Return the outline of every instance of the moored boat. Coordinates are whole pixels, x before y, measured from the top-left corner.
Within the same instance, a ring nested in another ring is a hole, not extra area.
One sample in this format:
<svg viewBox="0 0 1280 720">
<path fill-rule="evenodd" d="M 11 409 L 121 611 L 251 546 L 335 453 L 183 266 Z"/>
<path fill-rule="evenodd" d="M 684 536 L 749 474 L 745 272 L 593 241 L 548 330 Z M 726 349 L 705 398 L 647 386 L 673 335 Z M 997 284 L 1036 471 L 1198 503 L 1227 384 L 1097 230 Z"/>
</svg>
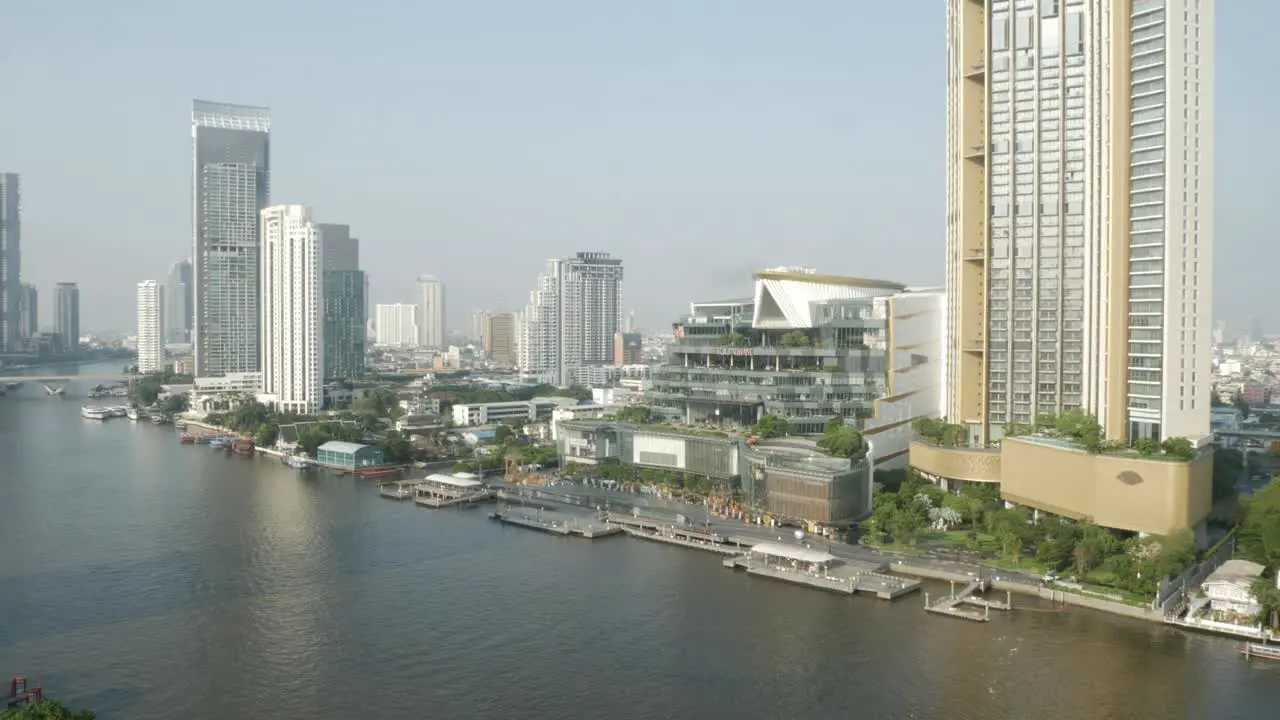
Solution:
<svg viewBox="0 0 1280 720">
<path fill-rule="evenodd" d="M 289 455 L 282 458 L 282 462 L 291 468 L 300 470 L 309 468 L 312 465 L 311 461 L 305 458 L 294 455 Z"/>
<path fill-rule="evenodd" d="M 150 416 L 150 420 L 153 424 L 158 425 L 163 424 L 167 421 L 165 416 L 159 414 L 155 414 Z"/>
<path fill-rule="evenodd" d="M 82 406 L 81 410 L 81 414 L 83 418 L 95 420 L 105 420 L 111 417 L 111 412 L 108 408 L 96 406 Z"/>
<path fill-rule="evenodd" d="M 179 436 L 179 442 L 183 444 L 194 444 L 196 441 L 196 436 L 190 433 L 184 432 L 180 432 L 178 438 Z"/>
<path fill-rule="evenodd" d="M 139 418 L 139 413 L 137 409 L 133 407 L 129 407 L 126 412 L 126 416 L 133 421 L 137 421 Z"/>
<path fill-rule="evenodd" d="M 1247 657 L 1257 657 L 1274 660 L 1280 660 L 1280 646 L 1275 646 L 1258 643 L 1246 643 L 1236 649 Z"/>
<path fill-rule="evenodd" d="M 129 408 L 126 406 L 111 406 L 106 408 L 111 417 L 127 417 Z"/>
</svg>

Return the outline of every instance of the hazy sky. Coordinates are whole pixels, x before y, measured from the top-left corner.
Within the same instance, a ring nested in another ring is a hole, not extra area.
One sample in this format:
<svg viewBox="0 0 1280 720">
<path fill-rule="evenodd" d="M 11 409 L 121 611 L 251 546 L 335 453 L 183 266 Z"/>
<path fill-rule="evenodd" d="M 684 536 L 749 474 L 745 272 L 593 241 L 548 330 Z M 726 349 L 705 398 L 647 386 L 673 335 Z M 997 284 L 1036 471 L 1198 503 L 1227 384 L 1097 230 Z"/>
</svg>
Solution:
<svg viewBox="0 0 1280 720">
<path fill-rule="evenodd" d="M 50 324 L 52 284 L 79 281 L 86 330 L 131 327 L 136 281 L 163 277 L 171 262 L 190 255 L 191 99 L 269 105 L 273 112 L 273 202 L 310 204 L 321 222 L 348 223 L 362 242 L 362 263 L 372 279 L 373 302 L 409 300 L 417 274 L 436 274 L 447 282 L 450 325 L 457 328 L 476 308 L 522 306 L 545 259 L 585 250 L 607 250 L 625 259 L 628 303 L 645 329 L 665 328 L 692 300 L 744 295 L 753 268 L 804 263 L 826 272 L 882 277 L 915 284 L 941 284 L 944 236 L 945 4 L 940 0 L 400 0 L 121 0 L 0 0 L 0 170 L 22 173 L 24 200 L 23 276 L 40 287 L 42 324 Z M 1280 186 L 1275 137 L 1280 3 L 1263 0 L 1218 1 L 1217 315 L 1243 331 L 1250 315 L 1270 313 L 1280 252 L 1273 215 Z"/>
</svg>

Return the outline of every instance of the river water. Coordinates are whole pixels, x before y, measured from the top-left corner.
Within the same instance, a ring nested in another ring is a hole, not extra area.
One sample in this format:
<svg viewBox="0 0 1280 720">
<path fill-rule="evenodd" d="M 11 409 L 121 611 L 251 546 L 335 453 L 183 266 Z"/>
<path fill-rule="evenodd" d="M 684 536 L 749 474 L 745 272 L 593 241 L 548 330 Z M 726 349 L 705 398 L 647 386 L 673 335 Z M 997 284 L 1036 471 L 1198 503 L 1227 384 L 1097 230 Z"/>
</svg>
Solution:
<svg viewBox="0 0 1280 720">
<path fill-rule="evenodd" d="M 918 595 L 894 603 L 833 595 L 722 570 L 718 556 L 616 537 L 589 542 L 497 526 L 480 511 L 432 511 L 382 499 L 372 487 L 344 477 L 299 475 L 270 460 L 240 458 L 177 443 L 172 427 L 82 420 L 77 413 L 87 384 L 72 384 L 65 399 L 48 398 L 37 385 L 0 398 L 0 674 L 25 673 L 72 706 L 95 709 L 103 719 L 238 718 L 833 718 L 1272 718 L 1280 701 L 1280 664 L 1237 657 L 1233 642 L 1083 610 L 1055 612 L 1015 597 L 1015 610 L 984 625 L 927 615 Z"/>
</svg>

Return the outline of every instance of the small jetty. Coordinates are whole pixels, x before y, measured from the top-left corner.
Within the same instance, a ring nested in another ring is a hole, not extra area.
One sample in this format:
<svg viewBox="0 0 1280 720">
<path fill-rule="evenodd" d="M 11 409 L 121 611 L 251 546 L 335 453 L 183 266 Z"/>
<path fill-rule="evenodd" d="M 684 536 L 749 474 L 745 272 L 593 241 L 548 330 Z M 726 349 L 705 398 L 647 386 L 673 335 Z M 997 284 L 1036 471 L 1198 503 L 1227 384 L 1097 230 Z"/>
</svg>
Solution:
<svg viewBox="0 0 1280 720">
<path fill-rule="evenodd" d="M 777 542 L 756 543 L 749 551 L 726 558 L 723 562 L 725 568 L 746 570 L 748 574 L 851 595 L 861 592 L 886 600 L 894 600 L 920 589 L 920 580 L 903 578 L 887 574 L 885 564 L 846 558 L 838 558 L 823 550 L 803 545 L 794 545 Z"/>
<path fill-rule="evenodd" d="M 469 506 L 493 500 L 493 493 L 481 481 L 440 474 L 432 474 L 413 486 L 414 495 L 413 499 L 416 504 L 432 508 L 459 507 Z"/>
<path fill-rule="evenodd" d="M 30 686 L 25 675 L 16 675 L 12 677 L 8 696 L 4 698 L 5 705 L 3 707 L 8 710 L 19 709 L 28 705 L 41 702 L 43 698 L 42 687 L 38 684 Z"/>
<path fill-rule="evenodd" d="M 577 518 L 566 520 L 555 520 L 542 518 L 540 514 L 532 516 L 521 514 L 494 512 L 489 517 L 504 524 L 517 526 L 548 533 L 566 536 L 575 535 L 587 539 L 594 539 L 624 533 L 624 528 L 605 522 L 583 522 Z"/>
<path fill-rule="evenodd" d="M 975 579 L 967 584 L 957 593 L 954 582 L 951 583 L 951 590 L 949 594 L 931 603 L 929 593 L 925 593 L 925 608 L 929 612 L 976 622 L 989 622 L 991 609 L 1006 611 L 1011 609 L 1011 593 L 1006 593 L 1006 602 L 1001 602 L 980 597 L 980 594 L 990 589 L 990 580 Z"/>
<path fill-rule="evenodd" d="M 398 482 L 381 485 L 379 491 L 380 496 L 386 498 L 399 501 L 411 499 L 414 497 L 414 487 L 412 483 Z"/>
<path fill-rule="evenodd" d="M 628 536 L 694 549 L 722 554 L 734 554 L 744 551 L 744 547 L 730 543 L 729 538 L 716 533 L 698 531 L 687 526 L 659 523 L 649 519 L 614 513 L 609 513 L 604 517 L 608 523 L 619 526 Z"/>
</svg>

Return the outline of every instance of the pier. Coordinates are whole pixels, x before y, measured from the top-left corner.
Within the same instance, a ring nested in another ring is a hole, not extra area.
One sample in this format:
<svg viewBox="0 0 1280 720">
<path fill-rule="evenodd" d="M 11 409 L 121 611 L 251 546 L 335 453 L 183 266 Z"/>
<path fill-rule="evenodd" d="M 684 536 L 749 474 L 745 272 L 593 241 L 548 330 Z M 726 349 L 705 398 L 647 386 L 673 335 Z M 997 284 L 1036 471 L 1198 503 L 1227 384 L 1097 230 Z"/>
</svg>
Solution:
<svg viewBox="0 0 1280 720">
<path fill-rule="evenodd" d="M 851 559 L 840 559 L 824 551 L 799 545 L 789 545 L 773 542 L 756 543 L 749 551 L 725 559 L 722 564 L 725 568 L 744 569 L 749 574 L 851 595 L 861 592 L 874 595 L 880 599 L 893 600 L 919 590 L 921 584 L 919 580 L 896 577 L 883 572 L 886 565 Z"/>
<path fill-rule="evenodd" d="M 735 554 L 743 551 L 745 547 L 728 543 L 729 539 L 716 533 L 702 532 L 677 525 L 664 524 L 648 519 L 608 512 L 604 517 L 608 523 L 617 526 L 629 536 L 678 546 L 687 548 L 724 554 Z"/>
<path fill-rule="evenodd" d="M 414 497 L 414 489 L 412 484 L 401 482 L 381 484 L 379 488 L 379 493 L 382 497 L 399 501 L 410 499 Z"/>
<path fill-rule="evenodd" d="M 434 508 L 457 507 L 470 506 L 493 500 L 493 493 L 480 481 L 438 474 L 432 474 L 413 487 L 414 502 L 419 505 Z"/>
<path fill-rule="evenodd" d="M 562 520 L 543 519 L 539 514 L 534 516 L 495 512 L 490 514 L 490 518 L 507 525 L 513 525 L 543 532 L 565 536 L 574 535 L 587 539 L 606 537 L 624 532 L 623 528 L 605 523 L 582 522 L 578 519 Z"/>
<path fill-rule="evenodd" d="M 952 581 L 950 594 L 930 603 L 929 594 L 925 593 L 925 608 L 929 612 L 977 622 L 989 622 L 991 609 L 1006 611 L 1011 609 L 1011 593 L 1006 592 L 1006 602 L 1001 602 L 983 598 L 978 595 L 990 589 L 990 580 L 973 580 L 963 587 L 958 594 L 955 589 L 955 582 Z M 976 606 L 982 610 L 972 609 Z"/>
</svg>

